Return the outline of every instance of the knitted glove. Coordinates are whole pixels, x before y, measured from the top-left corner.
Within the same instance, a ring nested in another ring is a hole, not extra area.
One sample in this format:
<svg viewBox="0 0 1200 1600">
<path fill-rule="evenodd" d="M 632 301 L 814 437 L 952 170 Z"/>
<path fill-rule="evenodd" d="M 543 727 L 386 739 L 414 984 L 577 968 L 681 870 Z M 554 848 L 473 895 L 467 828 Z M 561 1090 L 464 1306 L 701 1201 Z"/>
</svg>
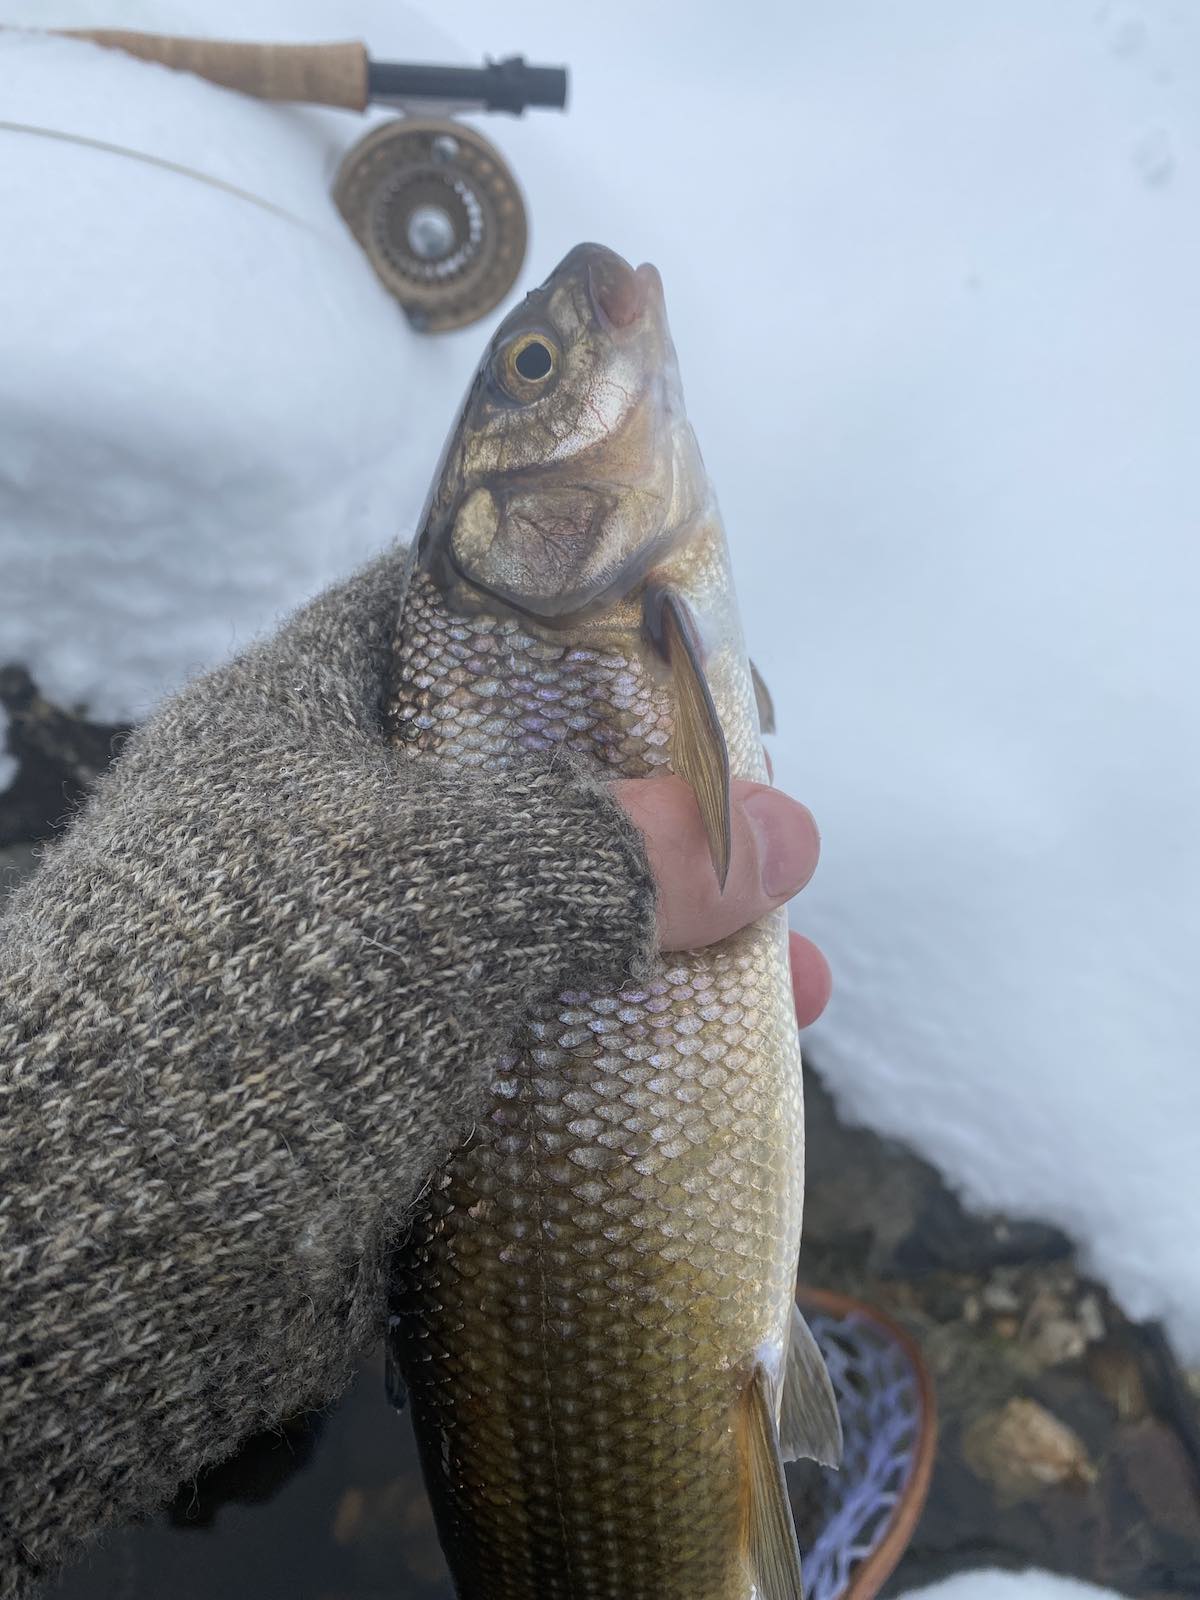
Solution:
<svg viewBox="0 0 1200 1600">
<path fill-rule="evenodd" d="M 654 942 L 654 893 L 639 836 L 601 786 L 571 766 L 528 765 L 497 783 L 416 764 L 384 742 L 380 710 L 405 556 L 395 550 L 297 614 L 278 635 L 184 690 L 129 739 L 116 764 L 0 923 L 0 1597 L 18 1596 L 100 1525 L 150 1507 L 256 1429 L 332 1399 L 382 1327 L 382 1253 L 426 1177 L 470 1126 L 490 1066 L 532 1002 L 570 984 L 613 985 L 645 973 Z"/>
</svg>

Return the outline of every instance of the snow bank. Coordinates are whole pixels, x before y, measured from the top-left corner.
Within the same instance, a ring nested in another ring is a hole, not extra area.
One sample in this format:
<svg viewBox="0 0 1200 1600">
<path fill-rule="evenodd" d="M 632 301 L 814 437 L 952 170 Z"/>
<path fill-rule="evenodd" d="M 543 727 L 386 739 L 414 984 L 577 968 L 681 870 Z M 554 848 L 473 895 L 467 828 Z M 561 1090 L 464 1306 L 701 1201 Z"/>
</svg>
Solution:
<svg viewBox="0 0 1200 1600">
<path fill-rule="evenodd" d="M 966 1572 L 922 1589 L 905 1591 L 906 1600 L 1117 1600 L 1116 1592 L 1035 1570 L 1019 1573 L 992 1571 Z"/>
<path fill-rule="evenodd" d="M 1035 0 L 653 6 L 618 0 L 603 15 L 530 0 L 459 0 L 436 11 L 470 57 L 513 50 L 574 67 L 571 114 L 485 122 L 526 183 L 534 224 L 529 283 L 579 238 L 594 237 L 662 267 L 692 412 L 727 514 L 750 637 L 779 704 L 779 779 L 811 801 L 825 829 L 825 865 L 796 915 L 831 951 L 839 994 L 811 1044 L 845 1111 L 916 1143 L 978 1203 L 1042 1215 L 1072 1230 L 1133 1312 L 1164 1314 L 1187 1353 L 1200 1357 L 1200 1075 L 1193 1070 L 1200 1015 L 1192 969 L 1199 944 L 1196 415 L 1200 398 L 1200 14 L 1160 1 Z M 352 117 L 255 105 L 79 45 L 0 42 L 0 118 L 35 120 L 151 148 L 271 196 L 306 226 L 134 164 L 1 132 L 0 409 L 1 655 L 21 655 L 57 696 L 86 698 L 105 716 L 138 709 L 414 518 L 446 423 L 486 329 L 426 343 L 412 336 L 344 235 L 324 194 L 340 149 L 361 131 Z M 394 5 L 215 1 L 202 8 L 60 0 L 54 18 L 266 37 L 365 36 L 378 55 L 462 55 Z"/>
</svg>

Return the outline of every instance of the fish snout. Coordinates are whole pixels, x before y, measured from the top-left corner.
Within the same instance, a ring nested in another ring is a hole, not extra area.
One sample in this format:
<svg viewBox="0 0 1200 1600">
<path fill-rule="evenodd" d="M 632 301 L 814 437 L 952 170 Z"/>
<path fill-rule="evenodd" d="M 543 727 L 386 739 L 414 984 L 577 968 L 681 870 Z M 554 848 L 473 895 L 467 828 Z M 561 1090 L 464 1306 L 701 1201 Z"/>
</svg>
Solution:
<svg viewBox="0 0 1200 1600">
<path fill-rule="evenodd" d="M 649 262 L 643 262 L 636 270 L 635 276 L 641 287 L 643 305 L 654 302 L 661 308 L 665 303 L 664 289 L 661 276 L 657 268 Z"/>
<path fill-rule="evenodd" d="M 591 304 L 602 325 L 610 330 L 630 328 L 640 320 L 646 310 L 653 304 L 661 307 L 663 298 L 661 279 L 653 266 L 644 263 L 635 270 L 616 252 L 598 244 L 584 244 L 573 250 L 574 265 L 582 271 Z"/>
<path fill-rule="evenodd" d="M 590 296 L 596 312 L 607 326 L 614 328 L 625 328 L 637 321 L 642 311 L 641 286 L 634 271 L 624 259 L 615 253 L 598 247 L 587 265 L 587 279 Z"/>
</svg>

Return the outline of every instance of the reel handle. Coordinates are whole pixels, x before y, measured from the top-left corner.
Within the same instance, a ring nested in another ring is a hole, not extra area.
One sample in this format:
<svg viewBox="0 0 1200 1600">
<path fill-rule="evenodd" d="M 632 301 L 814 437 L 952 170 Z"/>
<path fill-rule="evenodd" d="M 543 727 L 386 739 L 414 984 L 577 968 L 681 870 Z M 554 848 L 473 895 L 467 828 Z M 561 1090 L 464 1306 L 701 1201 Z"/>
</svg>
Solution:
<svg viewBox="0 0 1200 1600">
<path fill-rule="evenodd" d="M 361 111 L 368 105 L 368 58 L 364 44 L 351 41 L 304 45 L 269 44 L 179 37 L 116 29 L 51 30 L 66 36 L 88 40 L 176 70 L 188 71 L 227 88 L 262 99 L 314 103 Z"/>
</svg>

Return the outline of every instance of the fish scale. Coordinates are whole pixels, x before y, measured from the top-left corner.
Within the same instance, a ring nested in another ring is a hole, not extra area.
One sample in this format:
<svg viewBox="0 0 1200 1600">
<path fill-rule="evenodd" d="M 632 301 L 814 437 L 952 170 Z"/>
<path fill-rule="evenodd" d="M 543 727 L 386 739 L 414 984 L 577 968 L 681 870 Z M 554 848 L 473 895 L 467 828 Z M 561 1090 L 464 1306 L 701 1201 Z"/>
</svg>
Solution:
<svg viewBox="0 0 1200 1600">
<path fill-rule="evenodd" d="M 781 912 L 710 949 L 667 957 L 646 984 L 603 995 L 570 990 L 530 1014 L 510 1054 L 495 1065 L 489 1097 L 470 1140 L 434 1177 L 397 1255 L 392 1300 L 400 1358 L 439 1530 L 462 1600 L 748 1600 L 747 1509 L 740 1405 L 757 1358 L 778 1372 L 786 1343 L 800 1228 L 803 1135 L 800 1067 L 787 962 L 786 918 Z M 639 777 L 669 768 L 674 709 L 671 687 L 619 615 L 573 630 L 451 608 L 438 585 L 419 568 L 412 577 L 397 633 L 389 729 L 416 757 L 489 770 L 565 745 L 601 771 Z M 741 637 L 726 631 L 709 676 L 737 775 L 766 776 Z M 726 571 L 720 524 L 693 551 L 680 582 L 701 600 Z"/>
<path fill-rule="evenodd" d="M 412 577 L 400 628 L 390 711 L 394 738 L 421 751 L 435 751 L 459 765 L 500 769 L 526 754 L 546 752 L 559 745 L 596 758 L 632 777 L 669 769 L 670 726 L 663 706 L 664 694 L 636 658 L 607 649 L 534 635 L 517 621 L 480 614 L 457 616 L 447 613 L 441 593 L 425 572 Z"/>
</svg>

